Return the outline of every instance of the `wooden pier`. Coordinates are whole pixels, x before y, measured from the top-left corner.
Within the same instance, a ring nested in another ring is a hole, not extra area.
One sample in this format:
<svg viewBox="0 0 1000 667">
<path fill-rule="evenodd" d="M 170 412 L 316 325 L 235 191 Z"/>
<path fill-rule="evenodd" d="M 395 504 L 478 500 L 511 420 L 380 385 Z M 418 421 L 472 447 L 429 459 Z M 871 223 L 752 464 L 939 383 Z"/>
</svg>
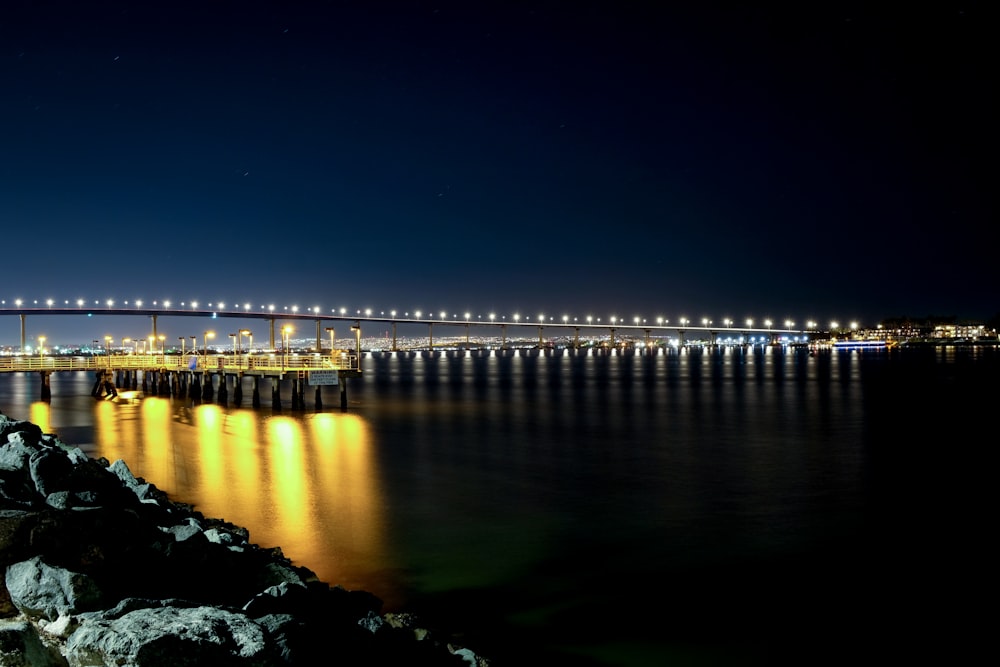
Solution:
<svg viewBox="0 0 1000 667">
<path fill-rule="evenodd" d="M 184 397 L 222 404 L 234 403 L 238 407 L 242 401 L 244 378 L 252 378 L 252 406 L 260 407 L 259 388 L 261 379 L 270 379 L 273 409 L 281 410 L 280 382 L 288 377 L 292 382 L 292 408 L 304 408 L 304 390 L 307 385 L 315 388 L 316 409 L 322 408 L 321 387 L 332 385 L 339 386 L 341 408 L 347 408 L 347 378 L 361 376 L 359 357 L 354 351 L 336 350 L 332 353 L 298 353 L 162 354 L 145 355 L 141 354 L 68 356 L 54 355 L 20 355 L 0 357 L 0 373 L 23 372 L 37 372 L 41 379 L 40 400 L 51 400 L 50 375 L 56 372 L 93 372 L 95 380 L 93 395 L 97 398 L 115 398 L 120 391 L 141 389 L 144 394 Z"/>
</svg>

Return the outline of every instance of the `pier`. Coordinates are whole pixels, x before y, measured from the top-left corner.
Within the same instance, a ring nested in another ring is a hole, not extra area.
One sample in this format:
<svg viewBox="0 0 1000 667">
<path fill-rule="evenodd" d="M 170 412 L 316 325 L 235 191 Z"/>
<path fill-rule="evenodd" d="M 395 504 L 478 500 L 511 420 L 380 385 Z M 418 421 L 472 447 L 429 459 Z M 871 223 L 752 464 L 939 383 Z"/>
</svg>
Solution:
<svg viewBox="0 0 1000 667">
<path fill-rule="evenodd" d="M 292 380 L 292 408 L 305 408 L 304 394 L 307 386 L 315 390 L 316 409 L 322 408 L 322 386 L 339 386 L 341 409 L 347 406 L 347 379 L 361 376 L 359 357 L 355 352 L 336 350 L 328 354 L 313 353 L 211 354 L 137 354 L 72 356 L 50 355 L 23 355 L 0 357 L 0 373 L 37 372 L 41 380 L 40 399 L 46 401 L 51 399 L 50 375 L 56 372 L 92 372 L 96 381 L 92 394 L 99 399 L 116 398 L 120 391 L 137 391 L 141 387 L 144 394 L 184 397 L 222 404 L 232 403 L 238 406 L 242 403 L 244 379 L 252 379 L 251 400 L 253 407 L 260 407 L 260 384 L 270 382 L 272 409 L 281 410 L 280 383 L 287 378 Z"/>
</svg>

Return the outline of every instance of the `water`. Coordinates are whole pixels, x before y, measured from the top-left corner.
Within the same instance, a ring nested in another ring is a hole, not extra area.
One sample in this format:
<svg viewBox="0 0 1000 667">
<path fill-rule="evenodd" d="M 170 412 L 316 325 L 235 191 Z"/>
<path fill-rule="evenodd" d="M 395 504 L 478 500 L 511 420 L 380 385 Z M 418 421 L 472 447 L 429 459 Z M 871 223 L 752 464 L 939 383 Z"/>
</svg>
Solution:
<svg viewBox="0 0 1000 667">
<path fill-rule="evenodd" d="M 51 404 L 36 402 L 38 377 L 21 373 L 0 378 L 0 411 L 31 420 L 95 456 L 125 459 L 130 468 L 176 498 L 250 529 L 252 541 L 282 550 L 329 582 L 374 591 L 392 609 L 408 609 L 456 631 L 499 664 L 525 664 L 529 650 L 537 663 L 590 665 L 819 664 L 928 653 L 931 646 L 952 658 L 969 643 L 947 641 L 958 617 L 969 630 L 978 623 L 955 609 L 961 590 L 978 585 L 985 547 L 978 549 L 988 486 L 980 460 L 996 436 L 998 352 L 994 349 L 947 348 L 859 353 L 780 350 L 699 350 L 653 356 L 592 354 L 552 351 L 374 354 L 364 361 L 365 378 L 349 384 L 349 409 L 296 412 L 287 405 L 280 414 L 151 397 L 117 404 L 93 401 L 87 374 L 53 375 Z M 339 407 L 334 387 L 322 402 Z"/>
</svg>

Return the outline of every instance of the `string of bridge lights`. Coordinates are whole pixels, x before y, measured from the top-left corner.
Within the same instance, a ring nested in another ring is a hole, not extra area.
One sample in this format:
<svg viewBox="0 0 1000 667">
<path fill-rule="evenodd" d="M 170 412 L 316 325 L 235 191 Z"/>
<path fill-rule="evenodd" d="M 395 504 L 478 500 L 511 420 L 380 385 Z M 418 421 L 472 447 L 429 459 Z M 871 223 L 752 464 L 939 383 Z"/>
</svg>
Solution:
<svg viewBox="0 0 1000 667">
<path fill-rule="evenodd" d="M 113 299 L 97 300 L 79 299 L 58 301 L 54 299 L 28 300 L 17 298 L 12 301 L 0 300 L 0 309 L 33 310 L 73 309 L 84 310 L 92 309 L 161 311 L 165 314 L 195 311 L 224 312 L 229 315 L 278 316 L 285 315 L 299 317 L 312 315 L 316 316 L 415 322 L 440 322 L 529 325 L 601 326 L 649 328 L 654 327 L 717 329 L 721 328 L 754 329 L 770 329 L 784 325 L 784 330 L 794 331 L 795 320 L 786 319 L 780 323 L 771 318 L 745 318 L 742 322 L 726 316 L 717 322 L 707 316 L 695 321 L 683 316 L 671 322 L 669 318 L 660 316 L 650 319 L 635 315 L 631 320 L 615 315 L 604 318 L 588 315 L 583 317 L 564 315 L 558 317 L 541 314 L 533 317 L 516 312 L 509 316 L 492 313 L 473 316 L 471 312 L 455 313 L 415 310 L 411 311 L 362 309 L 331 308 L 328 312 L 318 305 L 301 309 L 296 305 L 279 307 L 273 304 L 255 306 L 249 302 L 230 304 L 223 302 L 214 302 L 155 300 L 148 302 L 142 299 L 117 301 Z M 819 327 L 817 322 L 810 320 L 805 323 L 805 331 L 815 331 Z M 841 329 L 839 322 L 830 322 L 830 329 Z M 852 322 L 849 327 L 856 330 L 859 324 Z"/>
</svg>

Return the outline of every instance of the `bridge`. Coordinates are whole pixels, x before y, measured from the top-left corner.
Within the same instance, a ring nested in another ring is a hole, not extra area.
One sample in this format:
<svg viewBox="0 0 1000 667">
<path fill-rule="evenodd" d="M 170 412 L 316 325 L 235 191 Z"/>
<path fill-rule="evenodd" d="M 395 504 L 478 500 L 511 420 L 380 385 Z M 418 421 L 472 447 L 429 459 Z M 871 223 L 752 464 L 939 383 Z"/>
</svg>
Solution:
<svg viewBox="0 0 1000 667">
<path fill-rule="evenodd" d="M 616 345 L 616 336 L 642 336 L 647 346 L 653 336 L 670 331 L 676 333 L 682 345 L 689 334 L 707 335 L 713 343 L 723 334 L 743 337 L 758 336 L 772 341 L 781 336 L 807 336 L 815 327 L 814 323 L 807 329 L 793 329 L 793 323 L 786 320 L 784 329 L 773 327 L 770 319 L 761 320 L 765 326 L 754 326 L 754 319 L 748 319 L 741 325 L 726 317 L 719 324 L 705 319 L 700 326 L 683 317 L 673 324 L 660 316 L 654 323 L 636 317 L 631 325 L 623 318 L 612 317 L 605 321 L 591 317 L 581 318 L 565 316 L 559 319 L 538 315 L 533 322 L 531 317 L 490 315 L 485 319 L 481 316 L 472 317 L 470 313 L 448 317 L 443 311 L 439 317 L 421 315 L 420 311 L 400 315 L 395 311 L 375 313 L 369 309 L 349 315 L 346 310 L 323 312 L 318 306 L 299 313 L 297 309 L 275 312 L 271 306 L 253 310 L 249 307 L 217 308 L 172 308 L 164 304 L 151 308 L 138 305 L 127 307 L 88 305 L 80 301 L 76 307 L 58 307 L 51 303 L 44 306 L 28 307 L 19 302 L 12 308 L 5 302 L 0 303 L 0 314 L 18 315 L 21 326 L 21 350 L 26 350 L 26 324 L 28 317 L 57 315 L 68 316 L 140 316 L 152 319 L 152 343 L 162 339 L 157 330 L 158 317 L 264 320 L 268 327 L 268 350 L 276 350 L 275 325 L 279 321 L 315 324 L 315 351 L 323 351 L 324 332 L 329 333 L 331 351 L 336 346 L 335 327 L 329 325 L 348 323 L 355 338 L 355 351 L 360 352 L 361 324 L 365 322 L 389 325 L 392 331 L 391 350 L 398 350 L 397 326 L 402 325 L 421 325 L 427 327 L 428 348 L 433 350 L 435 327 L 464 327 L 466 343 L 470 343 L 470 331 L 473 327 L 494 329 L 499 335 L 502 347 L 506 347 L 509 334 L 537 331 L 539 346 L 543 344 L 545 332 L 554 330 L 573 335 L 574 346 L 580 347 L 580 331 L 600 331 L 609 333 L 611 348 Z M 288 330 L 283 326 L 278 330 L 284 342 Z M 234 340 L 235 351 L 243 342 Z M 228 334 L 234 338 L 242 332 Z"/>
</svg>

